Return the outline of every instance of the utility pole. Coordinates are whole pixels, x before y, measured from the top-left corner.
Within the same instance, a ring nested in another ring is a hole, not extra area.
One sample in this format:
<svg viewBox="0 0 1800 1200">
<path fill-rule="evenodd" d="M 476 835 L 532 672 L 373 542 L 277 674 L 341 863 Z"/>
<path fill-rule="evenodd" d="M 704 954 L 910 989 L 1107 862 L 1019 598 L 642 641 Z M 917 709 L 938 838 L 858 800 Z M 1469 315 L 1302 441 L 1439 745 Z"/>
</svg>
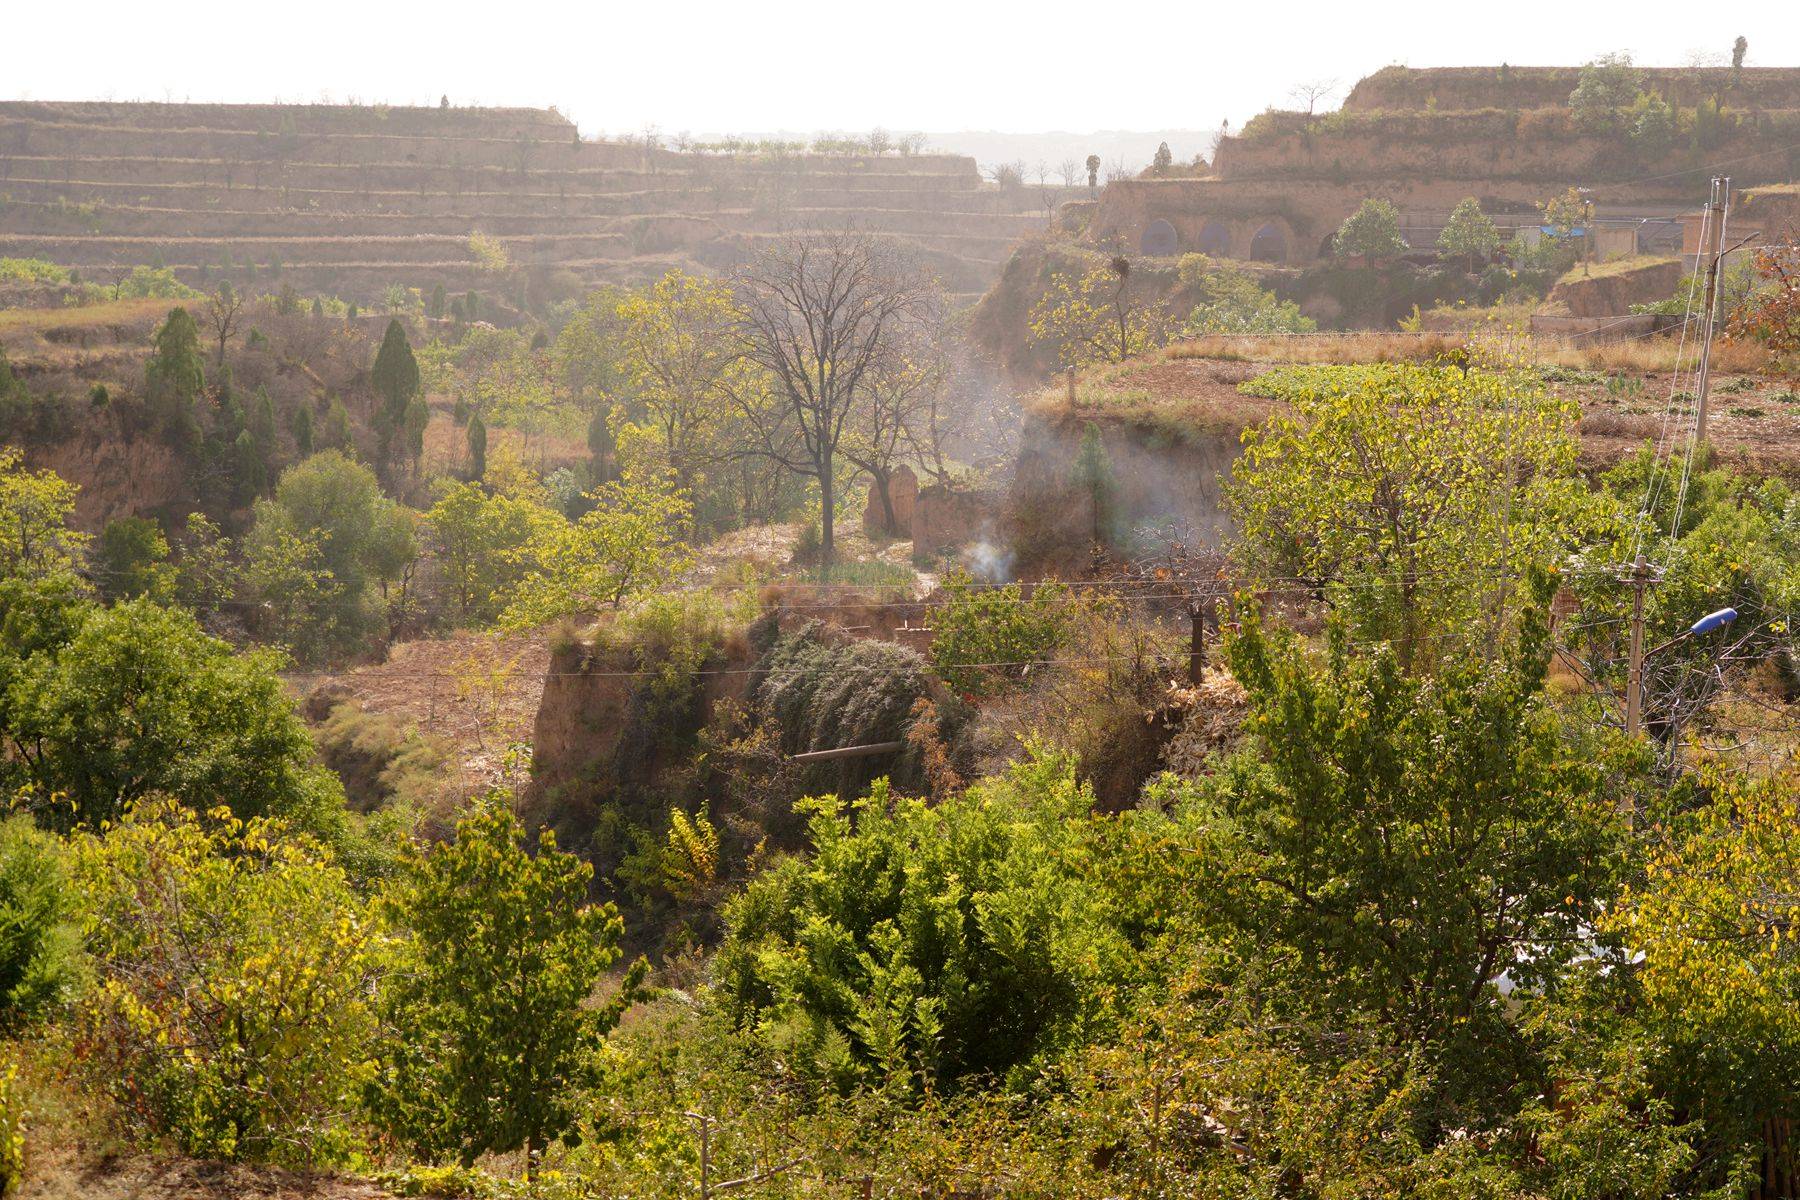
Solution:
<svg viewBox="0 0 1800 1200">
<path fill-rule="evenodd" d="M 1715 332 L 1718 286 L 1722 259 L 1721 250 L 1724 226 L 1729 209 L 1730 177 L 1715 176 L 1712 180 L 1706 223 L 1708 244 L 1704 249 L 1706 268 L 1704 292 L 1705 304 L 1697 385 L 1696 426 L 1696 444 L 1704 444 L 1707 440 L 1708 411 L 1711 374 L 1711 352 Z"/>
<path fill-rule="evenodd" d="M 1644 601 L 1647 587 L 1656 580 L 1641 552 L 1633 565 L 1628 581 L 1633 590 L 1632 610 L 1631 614 L 1625 725 L 1627 735 L 1634 738 L 1641 732 L 1644 654 Z"/>
<path fill-rule="evenodd" d="M 1204 626 L 1205 606 L 1202 600 L 1196 596 L 1189 604 L 1191 623 L 1189 661 L 1189 676 L 1191 685 L 1198 686 L 1203 682 L 1206 659 L 1204 640 Z"/>
</svg>

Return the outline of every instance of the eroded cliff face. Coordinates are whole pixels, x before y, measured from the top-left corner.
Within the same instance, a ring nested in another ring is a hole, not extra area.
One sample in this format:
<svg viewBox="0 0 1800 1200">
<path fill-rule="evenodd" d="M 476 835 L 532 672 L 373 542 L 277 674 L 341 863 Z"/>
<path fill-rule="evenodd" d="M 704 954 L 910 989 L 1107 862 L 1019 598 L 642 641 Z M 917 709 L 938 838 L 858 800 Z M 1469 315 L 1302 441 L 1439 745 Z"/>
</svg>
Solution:
<svg viewBox="0 0 1800 1200">
<path fill-rule="evenodd" d="M 1008 503 L 1008 534 L 1025 574 L 1067 574 L 1084 566 L 1096 540 L 1114 550 L 1123 550 L 1147 530 L 1169 529 L 1196 546 L 1218 547 L 1232 529 L 1222 490 L 1241 448 L 1242 423 L 1162 423 L 1138 413 L 1117 416 L 1059 405 L 1036 405 L 1024 418 L 1018 462 Z M 1090 425 L 1098 432 L 1105 459 L 1111 510 L 1096 514 L 1093 491 L 1080 480 L 1077 462 Z"/>
<path fill-rule="evenodd" d="M 668 750 L 708 724 L 721 702 L 742 702 L 748 692 L 755 657 L 741 638 L 727 643 L 704 662 L 691 690 L 655 687 L 631 650 L 572 639 L 554 646 L 533 730 L 533 781 L 525 815 L 529 823 L 554 828 L 565 845 L 580 848 L 592 836 L 599 805 L 641 790 L 677 760 Z"/>
<path fill-rule="evenodd" d="M 84 530 L 99 530 L 116 517 L 148 515 L 175 527 L 195 505 L 188 464 L 163 441 L 121 432 L 108 414 L 100 413 L 83 419 L 80 426 L 58 441 L 25 443 L 25 464 L 32 469 L 48 469 L 79 486 L 73 523 Z"/>
</svg>

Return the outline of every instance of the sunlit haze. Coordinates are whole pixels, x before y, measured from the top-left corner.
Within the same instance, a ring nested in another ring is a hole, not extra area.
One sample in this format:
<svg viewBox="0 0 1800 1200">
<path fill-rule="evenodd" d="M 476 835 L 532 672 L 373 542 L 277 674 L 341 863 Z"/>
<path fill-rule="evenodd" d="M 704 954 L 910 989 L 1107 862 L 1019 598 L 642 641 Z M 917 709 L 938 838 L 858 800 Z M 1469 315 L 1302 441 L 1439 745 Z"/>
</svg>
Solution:
<svg viewBox="0 0 1800 1200">
<path fill-rule="evenodd" d="M 899 6 L 792 0 L 782 4 L 674 3 L 370 5 L 337 0 L 281 9 L 205 0 L 171 8 L 117 0 L 74 6 L 8 1 L 4 40 L 31 53 L 10 55 L 0 91 L 4 98 L 431 103 L 558 106 L 590 136 L 658 127 L 663 133 L 843 129 L 1050 131 L 1212 129 L 1291 102 L 1288 92 L 1302 81 L 1337 80 L 1344 86 L 1384 65 L 1567 64 L 1623 49 L 1644 65 L 1683 65 L 1698 55 L 1722 61 L 1737 35 L 1748 37 L 1752 65 L 1800 62 L 1800 24 L 1788 3 L 1739 4 L 1722 25 L 1687 5 L 1659 2 L 1589 4 L 1566 10 L 1457 8 L 1419 2 L 1354 5 L 1307 0 L 1283 5 L 1177 5 L 1130 0 L 1094 7 L 990 5 L 926 0 Z"/>
</svg>

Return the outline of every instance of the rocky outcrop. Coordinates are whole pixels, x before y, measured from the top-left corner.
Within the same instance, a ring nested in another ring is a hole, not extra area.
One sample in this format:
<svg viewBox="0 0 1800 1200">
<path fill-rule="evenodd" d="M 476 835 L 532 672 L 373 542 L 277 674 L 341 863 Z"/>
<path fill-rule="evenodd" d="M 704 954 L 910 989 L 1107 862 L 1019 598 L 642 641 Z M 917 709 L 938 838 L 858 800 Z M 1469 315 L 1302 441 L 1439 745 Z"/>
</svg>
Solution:
<svg viewBox="0 0 1800 1200">
<path fill-rule="evenodd" d="M 1682 277 L 1682 264 L 1677 258 L 1636 260 L 1598 264 L 1585 272 L 1579 267 L 1569 273 L 1553 287 L 1546 300 L 1546 310 L 1553 314 L 1589 318 L 1601 318 L 1629 314 L 1633 305 L 1648 304 L 1666 299 L 1676 291 Z"/>
<path fill-rule="evenodd" d="M 913 514 L 912 535 L 915 556 L 932 557 L 955 551 L 982 538 L 994 539 L 999 536 L 1003 507 L 1000 496 L 990 491 L 959 488 L 944 484 L 933 484 L 919 490 Z"/>
<path fill-rule="evenodd" d="M 867 536 L 877 539 L 909 537 L 913 527 L 915 503 L 919 490 L 917 477 L 909 466 L 902 464 L 891 473 L 888 480 L 885 503 L 880 489 L 871 484 L 862 517 L 862 528 Z"/>
</svg>

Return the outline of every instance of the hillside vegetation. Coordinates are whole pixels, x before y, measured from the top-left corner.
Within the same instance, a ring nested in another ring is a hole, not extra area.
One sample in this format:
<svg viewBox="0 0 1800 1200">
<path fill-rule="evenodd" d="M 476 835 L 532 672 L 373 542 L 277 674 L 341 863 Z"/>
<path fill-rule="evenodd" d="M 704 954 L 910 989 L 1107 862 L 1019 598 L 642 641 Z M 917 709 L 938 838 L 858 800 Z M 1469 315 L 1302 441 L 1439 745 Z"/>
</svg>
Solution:
<svg viewBox="0 0 1800 1200">
<path fill-rule="evenodd" d="M 1800 1107 L 1800 763 L 1800 249 L 1777 239 L 1722 277 L 1721 328 L 1703 335 L 1677 260 L 1601 262 L 1573 231 L 1593 216 L 1579 192 L 1547 195 L 1536 237 L 1504 241 L 1479 197 L 1459 196 L 1432 248 L 1407 246 L 1398 207 L 1372 194 L 1334 221 L 1324 264 L 1130 252 L 1080 228 L 1106 201 L 1025 244 L 972 315 L 957 303 L 985 260 L 956 225 L 1018 220 L 1014 190 L 881 134 L 794 146 L 580 143 L 560 115 L 518 109 L 0 105 L 0 164 L 42 198 L 1 212 L 0 480 L 0 1197 L 538 1200 L 988 1200 L 1347 1200 L 1784 1200 L 1796 1191 L 1791 1122 Z M 1379 102 L 1434 121 L 1433 80 L 1475 99 L 1475 81 L 1394 70 L 1359 88 L 1344 129 Z M 1637 332 L 1613 343 L 1532 331 L 1551 286 L 1567 309 L 1634 303 Z M 811 212 L 887 212 L 885 228 L 757 227 L 777 204 L 832 188 L 864 198 Z M 1220 182 L 1161 153 L 1112 208 Z M 1575 91 L 1632 70 L 1607 59 L 1574 72 Z M 279 253 L 277 264 L 208 261 L 224 247 Z M 1768 104 L 1782 77 L 1727 78 Z M 681 209 L 713 170 L 715 212 Z"/>
</svg>

